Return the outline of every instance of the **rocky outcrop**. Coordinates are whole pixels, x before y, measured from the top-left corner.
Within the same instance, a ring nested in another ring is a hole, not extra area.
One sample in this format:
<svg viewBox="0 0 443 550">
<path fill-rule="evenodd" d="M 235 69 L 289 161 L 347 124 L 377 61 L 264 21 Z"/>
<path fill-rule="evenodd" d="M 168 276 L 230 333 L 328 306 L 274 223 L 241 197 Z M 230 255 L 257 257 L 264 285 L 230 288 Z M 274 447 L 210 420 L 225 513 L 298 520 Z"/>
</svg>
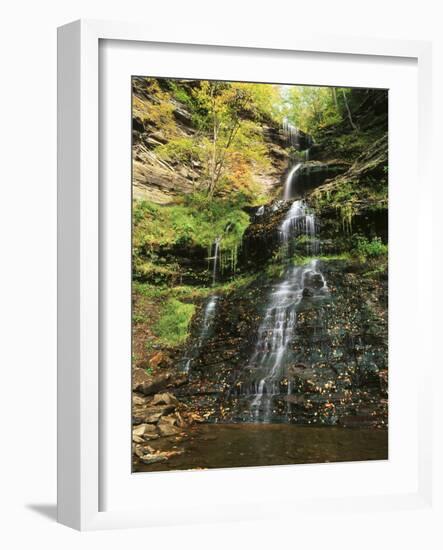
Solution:
<svg viewBox="0 0 443 550">
<path fill-rule="evenodd" d="M 168 80 L 156 79 L 133 78 L 133 122 L 132 126 L 133 154 L 133 198 L 137 200 L 145 199 L 160 204 L 170 203 L 184 194 L 193 192 L 196 188 L 196 183 L 201 179 L 204 167 L 198 160 L 167 161 L 155 152 L 157 147 L 168 143 L 171 139 L 184 138 L 192 138 L 196 132 L 193 118 L 186 106 L 175 98 L 168 86 Z M 253 180 L 262 188 L 262 193 L 272 197 L 277 191 L 281 183 L 281 178 L 288 162 L 288 156 L 285 140 L 279 128 L 271 121 L 265 120 L 261 127 L 263 141 L 266 147 L 271 164 L 267 169 L 253 164 Z M 191 89 L 199 85 L 199 81 L 188 81 L 186 85 Z M 244 118 L 253 117 L 254 113 L 244 112 Z"/>
<path fill-rule="evenodd" d="M 335 160 L 325 162 L 311 161 L 303 162 L 297 173 L 296 189 L 293 197 L 294 199 L 305 198 L 315 189 L 322 185 L 325 181 L 335 177 L 339 174 L 342 174 L 347 171 L 349 167 L 349 163 L 345 161 Z"/>
<path fill-rule="evenodd" d="M 327 161 L 331 159 L 338 159 L 352 162 L 369 146 L 388 131 L 388 96 L 384 90 L 368 89 L 352 89 L 350 97 L 353 105 L 352 110 L 352 125 L 349 117 L 344 117 L 338 124 L 330 125 L 319 131 L 314 144 L 310 148 L 310 160 Z"/>
<path fill-rule="evenodd" d="M 189 169 L 180 171 L 177 170 L 160 159 L 154 152 L 147 149 L 145 144 L 140 144 L 134 147 L 133 168 L 133 198 L 140 200 L 146 199 L 161 204 L 168 203 L 177 196 L 177 192 L 186 193 L 192 192 L 194 187 L 192 182 L 194 178 L 198 178 L 198 173 Z"/>
<path fill-rule="evenodd" d="M 242 247 L 239 252 L 238 269 L 245 271 L 260 269 L 273 255 L 281 244 L 279 233 L 279 228 L 291 204 L 281 200 L 277 200 L 274 202 L 256 209 L 251 214 L 251 223 L 246 230 L 243 237 Z"/>
<path fill-rule="evenodd" d="M 330 298 L 320 308 L 308 292 L 304 294 L 301 311 L 297 315 L 297 336 L 292 344 L 293 362 L 279 382 L 281 390 L 274 398 L 275 419 L 282 413 L 285 419 L 301 424 L 359 425 L 383 427 L 387 425 L 387 281 L 380 274 L 375 278 L 369 275 L 374 267 L 368 264 L 335 260 L 322 263 L 322 271 L 328 283 Z M 196 408 L 208 419 L 230 421 L 251 421 L 250 399 L 246 399 L 244 386 L 248 384 L 248 364 L 254 349 L 258 327 L 263 315 L 263 305 L 275 284 L 275 279 L 262 276 L 247 287 L 236 291 L 219 300 L 216 318 L 211 337 L 206 341 L 192 367 L 189 384 L 177 391 L 177 396 L 191 408 Z M 313 279 L 311 284 L 315 287 L 317 280 Z M 288 383 L 292 389 L 288 395 Z"/>
<path fill-rule="evenodd" d="M 132 387 L 134 391 L 139 392 L 147 396 L 152 395 L 166 388 L 171 384 L 172 378 L 171 373 L 160 374 L 156 376 L 148 375 L 144 369 L 138 368 L 133 369 Z"/>
<path fill-rule="evenodd" d="M 321 218 L 322 228 L 322 235 L 325 240 L 324 251 L 333 252 L 349 249 L 349 238 L 352 233 L 364 235 L 368 238 L 380 237 L 386 244 L 388 237 L 388 226 L 387 222 L 388 214 L 387 178 L 388 156 L 388 134 L 383 134 L 362 153 L 344 173 L 326 181 L 309 195 L 310 204 L 315 208 Z"/>
<path fill-rule="evenodd" d="M 187 436 L 187 430 L 193 423 L 203 420 L 196 412 L 191 412 L 170 392 L 159 393 L 149 397 L 134 388 L 132 414 L 133 412 L 133 427 L 132 434 L 134 461 L 135 466 L 138 462 L 146 464 L 153 464 L 159 462 L 166 462 L 170 458 L 184 452 L 176 445 Z M 155 382 L 159 383 L 158 375 Z M 170 444 L 173 437 L 174 444 Z M 167 377 L 169 382 L 171 377 Z"/>
</svg>

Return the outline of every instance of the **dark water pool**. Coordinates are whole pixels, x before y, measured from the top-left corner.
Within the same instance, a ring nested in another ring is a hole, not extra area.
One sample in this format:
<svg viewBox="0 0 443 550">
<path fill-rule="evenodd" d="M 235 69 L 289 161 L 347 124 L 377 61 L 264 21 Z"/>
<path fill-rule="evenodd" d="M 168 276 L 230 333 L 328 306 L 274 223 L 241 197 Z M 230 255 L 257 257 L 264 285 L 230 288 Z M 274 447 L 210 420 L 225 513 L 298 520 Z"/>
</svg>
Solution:
<svg viewBox="0 0 443 550">
<path fill-rule="evenodd" d="M 289 424 L 203 424 L 192 429 L 185 440 L 175 443 L 173 437 L 162 441 L 160 446 L 171 449 L 175 444 L 178 449 L 184 449 L 185 453 L 170 458 L 167 462 L 148 465 L 138 463 L 134 464 L 134 471 L 139 472 L 211 468 L 256 466 L 370 460 L 384 460 L 388 458 L 388 434 L 386 430 L 355 428 L 298 426 Z"/>
</svg>

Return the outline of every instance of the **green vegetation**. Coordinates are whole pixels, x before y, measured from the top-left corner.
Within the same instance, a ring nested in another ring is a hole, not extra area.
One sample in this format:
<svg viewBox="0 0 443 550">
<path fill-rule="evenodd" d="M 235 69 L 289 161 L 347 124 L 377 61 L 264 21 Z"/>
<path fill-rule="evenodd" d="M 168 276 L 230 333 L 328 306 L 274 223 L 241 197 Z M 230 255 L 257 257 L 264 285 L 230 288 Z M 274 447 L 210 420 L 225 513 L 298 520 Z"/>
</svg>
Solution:
<svg viewBox="0 0 443 550">
<path fill-rule="evenodd" d="M 321 130 L 335 124 L 339 123 L 346 118 L 354 130 L 359 130 L 351 113 L 352 94 L 349 88 L 320 87 L 310 86 L 291 86 L 285 88 L 285 101 L 283 105 L 283 111 L 287 119 L 303 131 L 315 137 L 318 135 Z"/>
<path fill-rule="evenodd" d="M 149 328 L 149 336 L 144 341 L 142 348 L 135 352 L 133 360 L 135 361 L 142 358 L 146 352 L 151 353 L 159 347 L 173 348 L 186 342 L 189 335 L 190 323 L 196 311 L 197 304 L 201 304 L 203 300 L 213 293 L 222 294 L 227 294 L 249 285 L 257 278 L 257 274 L 238 276 L 231 280 L 211 287 L 186 285 L 171 286 L 137 282 L 133 282 L 133 294 L 135 305 L 132 318 L 134 328 L 140 327 L 140 334 L 145 338 L 147 328 Z"/>
<path fill-rule="evenodd" d="M 188 337 L 192 318 L 208 297 L 214 294 L 228 294 L 244 288 L 247 294 L 260 281 L 282 277 L 288 265 L 278 245 L 276 236 L 286 210 L 266 208 L 262 218 L 254 216 L 253 206 L 272 204 L 281 194 L 281 182 L 288 164 L 311 160 L 311 166 L 337 166 L 337 172 L 328 172 L 328 180 L 312 191 L 307 199 L 321 223 L 325 249 L 339 252 L 317 256 L 321 261 L 347 261 L 355 272 L 366 278 L 383 278 L 386 273 L 388 248 L 377 235 L 376 223 L 367 232 L 361 222 L 387 209 L 387 150 L 386 125 L 378 124 L 369 108 L 369 118 L 365 123 L 365 102 L 371 104 L 375 96 L 346 88 L 287 86 L 226 82 L 141 78 L 134 81 L 133 114 L 135 178 L 133 212 L 133 322 L 135 363 L 139 364 L 160 349 L 182 347 Z M 280 129 L 284 119 L 315 139 L 310 152 L 288 145 Z M 300 235 L 293 244 L 298 253 L 288 259 L 295 265 L 305 265 L 314 258 L 308 254 L 311 235 Z M 245 232 L 251 222 L 261 224 L 250 228 L 251 238 L 240 255 Z M 214 264 L 214 244 L 219 243 L 215 285 L 212 280 Z M 383 117 L 383 107 L 376 116 Z M 150 194 L 139 193 L 149 188 Z"/>
<path fill-rule="evenodd" d="M 194 139 L 187 137 L 180 137 L 171 140 L 166 143 L 161 145 L 156 148 L 157 155 L 162 159 L 170 162 L 179 163 L 183 163 L 204 162 L 204 152 Z"/>
<path fill-rule="evenodd" d="M 136 95 L 133 95 L 132 109 L 133 113 L 133 118 L 139 120 L 143 123 L 150 124 L 162 129 L 163 133 L 169 138 L 176 136 L 177 132 L 177 128 L 173 114 L 174 108 L 169 99 L 169 95 L 161 90 L 157 79 L 143 79 L 144 92 L 156 100 L 154 101 L 144 101 Z"/>
<path fill-rule="evenodd" d="M 134 255 L 133 268 L 134 276 L 142 280 L 149 280 L 160 284 L 175 280 L 180 276 L 180 269 L 177 263 L 172 263 L 163 265 L 156 262 L 165 262 L 165 260 L 161 258 L 155 258 L 156 255 L 153 252 L 150 256 L 157 261 L 151 261 L 151 259 L 146 259 L 138 255 Z"/>
<path fill-rule="evenodd" d="M 189 92 L 175 84 L 174 96 L 180 98 L 188 107 L 192 107 L 194 125 L 198 130 L 192 138 L 177 137 L 156 149 L 160 157 L 170 162 L 197 163 L 203 167 L 200 178 L 197 184 L 199 189 L 203 191 L 210 197 L 216 194 L 224 196 L 239 192 L 251 198 L 255 196 L 259 190 L 252 177 L 252 166 L 266 170 L 270 168 L 270 163 L 260 127 L 257 122 L 270 107 L 270 97 L 265 92 L 271 88 L 264 86 L 261 92 L 254 86 L 243 84 L 203 81 L 200 85 Z M 251 118 L 244 118 L 247 112 Z"/>
<path fill-rule="evenodd" d="M 365 152 L 361 154 L 346 173 L 335 178 L 330 182 L 315 190 L 310 197 L 312 206 L 319 212 L 335 210 L 341 219 L 343 229 L 349 234 L 353 234 L 353 218 L 362 211 L 373 212 L 387 209 L 388 198 L 387 193 L 388 188 L 386 164 L 387 160 L 387 136 L 384 136 Z"/>
<path fill-rule="evenodd" d="M 147 78 L 134 80 L 137 91 L 133 101 L 134 118 L 147 128 L 153 127 L 162 133 L 161 142 L 153 148 L 158 159 L 173 166 L 187 166 L 193 169 L 198 167 L 198 175 L 194 180 L 195 188 L 209 197 L 242 194 L 255 203 L 262 187 L 253 175 L 258 170 L 265 173 L 271 169 L 271 163 L 263 135 L 262 127 L 263 121 L 275 126 L 281 118 L 280 111 L 281 96 L 279 87 L 272 85 L 203 81 L 195 82 Z M 190 135 L 184 135 L 174 116 L 175 107 L 171 99 L 181 104 L 187 109 L 195 131 Z"/>
<path fill-rule="evenodd" d="M 351 254 L 347 252 L 344 252 L 340 254 L 329 254 L 317 255 L 313 256 L 295 255 L 291 258 L 294 265 L 305 265 L 314 259 L 317 259 L 321 261 L 350 261 L 352 258 Z"/>
<path fill-rule="evenodd" d="M 146 297 L 150 299 L 164 299 L 173 298 L 179 300 L 191 301 L 196 300 L 201 300 L 214 293 L 221 294 L 228 293 L 240 288 L 248 286 L 257 278 L 257 274 L 250 274 L 246 275 L 239 275 L 232 279 L 226 282 L 217 284 L 213 286 L 204 286 L 184 285 L 170 286 L 166 285 L 160 286 L 156 284 L 138 282 L 134 280 L 133 287 L 134 294 Z M 133 317 L 134 322 L 144 322 L 143 316 L 138 315 Z"/>
<path fill-rule="evenodd" d="M 250 222 L 248 214 L 241 208 L 244 203 L 241 195 L 237 196 L 236 200 L 210 199 L 204 195 L 197 193 L 184 197 L 181 203 L 169 206 L 158 205 L 147 201 L 134 202 L 133 211 L 134 228 L 133 239 L 133 260 L 135 277 L 144 280 L 154 280 L 160 283 L 170 281 L 179 276 L 179 267 L 175 264 L 161 265 L 165 260 L 159 257 L 156 251 L 163 247 L 198 247 L 206 249 L 209 259 L 215 239 L 220 238 L 220 250 L 221 268 L 229 267 L 235 271 L 238 248 L 241 244 L 243 233 Z"/>
<path fill-rule="evenodd" d="M 165 304 L 161 313 L 160 317 L 153 327 L 154 334 L 158 337 L 160 342 L 167 346 L 175 346 L 184 342 L 187 338 L 189 334 L 188 330 L 190 322 L 195 312 L 195 305 L 188 303 L 184 303 L 175 299 L 169 299 Z"/>
<path fill-rule="evenodd" d="M 353 247 L 351 252 L 363 260 L 369 258 L 376 257 L 386 255 L 388 252 L 388 245 L 384 244 L 379 237 L 375 237 L 371 240 L 368 239 L 359 235 L 354 235 L 352 239 Z"/>
<path fill-rule="evenodd" d="M 370 259 L 386 256 L 388 252 L 388 245 L 384 244 L 379 237 L 375 237 L 371 240 L 357 234 L 352 236 L 349 250 L 336 254 L 320 254 L 312 255 L 294 254 L 291 259 L 294 265 L 304 265 L 315 259 L 322 261 L 350 261 L 357 260 L 362 263 L 367 261 Z"/>
</svg>

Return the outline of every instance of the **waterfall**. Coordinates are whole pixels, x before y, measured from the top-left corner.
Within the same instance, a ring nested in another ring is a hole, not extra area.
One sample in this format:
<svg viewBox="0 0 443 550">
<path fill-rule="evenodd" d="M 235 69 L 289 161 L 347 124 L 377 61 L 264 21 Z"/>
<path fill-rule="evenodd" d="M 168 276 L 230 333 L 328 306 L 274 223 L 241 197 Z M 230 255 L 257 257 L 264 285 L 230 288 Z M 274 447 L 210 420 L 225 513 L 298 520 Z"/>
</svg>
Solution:
<svg viewBox="0 0 443 550">
<path fill-rule="evenodd" d="M 298 266 L 290 264 L 290 240 L 297 235 L 307 235 L 311 251 L 317 251 L 318 241 L 316 237 L 318 224 L 304 201 L 294 201 L 280 226 L 281 249 L 284 257 L 288 262 L 283 279 L 269 295 L 263 319 L 258 330 L 256 345 L 248 365 L 248 370 L 252 372 L 253 379 L 247 388 L 253 397 L 250 405 L 251 417 L 256 422 L 269 422 L 272 418 L 273 397 L 280 392 L 280 383 L 285 374 L 291 359 L 290 345 L 296 332 L 298 308 L 306 294 L 312 299 L 320 299 L 328 294 L 327 284 L 319 268 L 319 260 L 314 258 L 305 265 Z M 287 393 L 291 394 L 291 383 L 287 382 Z M 290 414 L 288 405 L 286 414 Z"/>
<path fill-rule="evenodd" d="M 306 149 L 308 152 L 309 157 L 309 148 L 314 142 L 313 138 L 308 134 L 302 131 L 291 123 L 285 117 L 282 123 L 282 127 L 283 133 L 287 141 L 288 145 L 293 147 L 295 150 Z"/>
<path fill-rule="evenodd" d="M 286 270 L 285 278 L 270 295 L 264 318 L 259 328 L 256 348 L 250 362 L 250 366 L 254 367 L 261 378 L 258 383 L 257 393 L 251 404 L 251 410 L 255 420 L 270 421 L 272 414 L 272 396 L 279 392 L 279 383 L 283 375 L 290 352 L 288 348 L 293 338 L 296 327 L 297 317 L 297 308 L 301 302 L 308 284 L 318 275 L 321 279 L 322 283 L 320 287 L 315 289 L 315 296 L 320 297 L 327 292 L 326 282 L 318 270 L 316 260 L 312 260 L 305 266 L 291 266 Z M 290 393 L 290 385 L 288 385 L 288 393 Z"/>
<path fill-rule="evenodd" d="M 217 272 L 217 268 L 220 250 L 220 245 L 221 237 L 217 237 L 214 242 L 213 247 L 214 251 L 213 256 L 209 257 L 209 260 L 213 260 L 212 281 L 212 285 L 214 286 L 216 282 Z"/>
<path fill-rule="evenodd" d="M 297 172 L 298 172 L 302 165 L 302 163 L 298 163 L 293 166 L 289 171 L 286 178 L 284 188 L 284 200 L 288 200 L 291 198 L 292 192 L 291 194 L 293 179 L 297 177 L 296 176 Z"/>
<path fill-rule="evenodd" d="M 282 123 L 282 128 L 285 135 L 289 144 L 295 148 L 298 148 L 300 143 L 300 131 L 297 127 L 293 125 L 285 118 Z"/>
<path fill-rule="evenodd" d="M 198 337 L 195 342 L 190 351 L 184 359 L 184 371 L 188 374 L 193 361 L 198 357 L 199 351 L 208 336 L 215 314 L 216 307 L 219 296 L 215 294 L 210 295 L 204 309 L 203 317 L 201 323 Z M 221 236 L 218 236 L 211 247 L 214 251 L 213 255 L 208 258 L 209 261 L 213 259 L 212 280 L 212 286 L 215 286 L 217 275 L 217 269 L 220 252 L 220 246 Z"/>
<path fill-rule="evenodd" d="M 189 354 L 184 360 L 184 372 L 189 373 L 192 362 L 197 358 L 200 349 L 208 336 L 214 318 L 218 296 L 214 294 L 210 296 L 205 306 L 202 320 L 198 337 Z"/>
</svg>

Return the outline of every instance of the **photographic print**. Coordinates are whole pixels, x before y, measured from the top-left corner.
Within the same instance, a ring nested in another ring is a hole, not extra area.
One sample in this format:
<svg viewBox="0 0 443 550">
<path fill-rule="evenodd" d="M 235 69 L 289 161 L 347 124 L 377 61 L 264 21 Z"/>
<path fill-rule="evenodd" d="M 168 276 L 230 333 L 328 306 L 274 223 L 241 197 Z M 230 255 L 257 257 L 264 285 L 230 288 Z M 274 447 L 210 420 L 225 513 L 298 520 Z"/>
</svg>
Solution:
<svg viewBox="0 0 443 550">
<path fill-rule="evenodd" d="M 388 459 L 388 90 L 376 89 L 157 78 L 133 76 L 132 83 L 132 469 L 137 472 L 376 460 Z"/>
</svg>

